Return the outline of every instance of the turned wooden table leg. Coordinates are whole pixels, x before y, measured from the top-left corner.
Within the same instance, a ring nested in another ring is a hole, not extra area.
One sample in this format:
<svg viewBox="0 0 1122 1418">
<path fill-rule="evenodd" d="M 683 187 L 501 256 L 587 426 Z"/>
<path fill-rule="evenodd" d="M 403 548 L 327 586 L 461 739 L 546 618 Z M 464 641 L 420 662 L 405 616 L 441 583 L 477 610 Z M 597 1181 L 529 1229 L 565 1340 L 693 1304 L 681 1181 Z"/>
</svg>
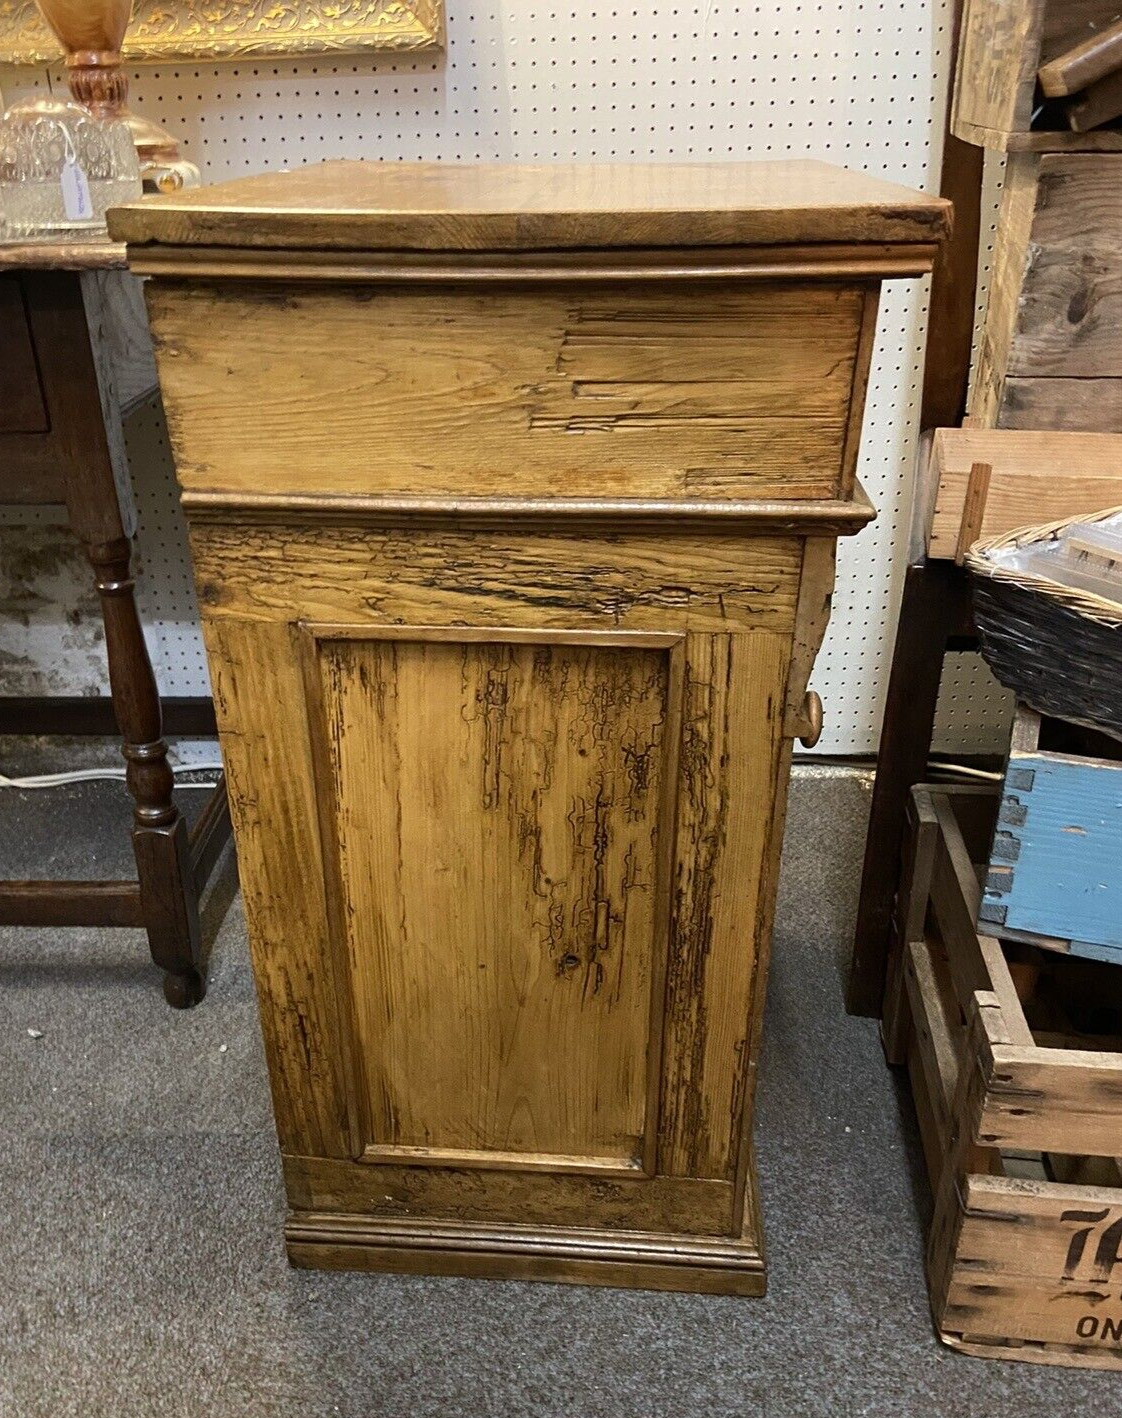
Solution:
<svg viewBox="0 0 1122 1418">
<path fill-rule="evenodd" d="M 137 609 L 130 567 L 131 543 L 123 536 L 108 542 L 85 545 L 94 572 L 104 620 L 111 691 L 127 764 L 127 784 L 134 803 L 133 845 L 137 864 L 142 906 L 153 961 L 165 971 L 164 993 L 171 1006 L 184 1009 L 200 1001 L 205 991 L 201 954 L 201 933 L 186 825 L 173 799 L 174 780 L 162 734 L 160 700 Z"/>
</svg>

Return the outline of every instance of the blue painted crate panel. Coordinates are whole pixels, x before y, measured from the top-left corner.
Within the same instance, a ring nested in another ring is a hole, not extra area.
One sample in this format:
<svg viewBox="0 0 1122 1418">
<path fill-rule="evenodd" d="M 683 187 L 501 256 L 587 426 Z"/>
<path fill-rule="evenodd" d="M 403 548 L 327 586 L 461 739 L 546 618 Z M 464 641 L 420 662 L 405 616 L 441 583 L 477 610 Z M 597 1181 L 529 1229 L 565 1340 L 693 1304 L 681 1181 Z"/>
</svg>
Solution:
<svg viewBox="0 0 1122 1418">
<path fill-rule="evenodd" d="M 979 917 L 982 927 L 995 935 L 1044 937 L 1052 947 L 1061 943 L 1073 953 L 1122 962 L 1122 764 L 1044 752 L 1014 753 L 1009 760 L 997 829 Z"/>
</svg>

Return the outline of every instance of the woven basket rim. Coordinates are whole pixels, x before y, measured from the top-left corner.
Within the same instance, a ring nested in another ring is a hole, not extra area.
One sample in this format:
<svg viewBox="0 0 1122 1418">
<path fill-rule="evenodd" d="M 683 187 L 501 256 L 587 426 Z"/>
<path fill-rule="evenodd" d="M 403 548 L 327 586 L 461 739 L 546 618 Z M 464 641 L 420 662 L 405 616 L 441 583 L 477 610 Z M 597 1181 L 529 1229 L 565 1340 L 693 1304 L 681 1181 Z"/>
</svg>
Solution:
<svg viewBox="0 0 1122 1418">
<path fill-rule="evenodd" d="M 975 543 L 966 554 L 965 564 L 972 574 L 1046 596 L 1074 612 L 1110 628 L 1122 627 L 1122 606 L 1095 593 L 1066 586 L 1047 577 L 1011 570 L 991 560 L 991 553 L 1055 539 L 1061 531 L 1071 526 L 1095 523 L 1122 515 L 1122 504 L 1105 510 L 1061 519 L 1045 524 L 1022 527 Z"/>
</svg>

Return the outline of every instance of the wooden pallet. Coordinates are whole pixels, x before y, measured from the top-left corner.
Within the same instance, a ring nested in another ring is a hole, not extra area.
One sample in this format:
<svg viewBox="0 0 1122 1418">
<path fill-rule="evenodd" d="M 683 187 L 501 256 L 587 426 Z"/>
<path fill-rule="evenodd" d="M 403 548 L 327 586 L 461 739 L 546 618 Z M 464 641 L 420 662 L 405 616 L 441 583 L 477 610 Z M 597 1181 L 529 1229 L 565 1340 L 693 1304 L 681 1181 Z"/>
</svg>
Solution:
<svg viewBox="0 0 1122 1418">
<path fill-rule="evenodd" d="M 936 1332 L 946 1344 L 976 1355 L 1122 1370 L 1122 1036 L 1122 972 L 978 935 L 974 927 L 981 889 L 973 862 L 984 858 L 984 822 L 996 809 L 995 794 L 923 787 L 912 792 L 905 880 L 899 899 L 883 1026 L 888 1059 L 908 1066 L 935 1203 L 926 1259 Z"/>
</svg>

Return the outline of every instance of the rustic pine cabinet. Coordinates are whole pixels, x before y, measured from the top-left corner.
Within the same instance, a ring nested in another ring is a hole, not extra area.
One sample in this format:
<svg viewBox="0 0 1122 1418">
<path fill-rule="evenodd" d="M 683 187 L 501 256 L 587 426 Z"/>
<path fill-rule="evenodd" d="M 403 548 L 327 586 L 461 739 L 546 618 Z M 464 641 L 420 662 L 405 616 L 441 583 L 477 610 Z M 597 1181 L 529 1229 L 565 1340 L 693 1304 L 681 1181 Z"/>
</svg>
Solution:
<svg viewBox="0 0 1122 1418">
<path fill-rule="evenodd" d="M 853 476 L 881 280 L 926 272 L 948 224 L 947 204 L 816 163 L 651 167 L 464 167 L 332 163 L 145 202 L 116 212 L 112 229 L 144 276 L 167 414 L 191 529 L 288 1193 L 288 1252 L 297 1264 L 534 1278 L 756 1294 L 765 1280 L 752 1154 L 752 1102 L 791 741 L 817 735 L 820 709 L 806 682 L 828 617 L 835 543 L 873 515 Z"/>
</svg>

